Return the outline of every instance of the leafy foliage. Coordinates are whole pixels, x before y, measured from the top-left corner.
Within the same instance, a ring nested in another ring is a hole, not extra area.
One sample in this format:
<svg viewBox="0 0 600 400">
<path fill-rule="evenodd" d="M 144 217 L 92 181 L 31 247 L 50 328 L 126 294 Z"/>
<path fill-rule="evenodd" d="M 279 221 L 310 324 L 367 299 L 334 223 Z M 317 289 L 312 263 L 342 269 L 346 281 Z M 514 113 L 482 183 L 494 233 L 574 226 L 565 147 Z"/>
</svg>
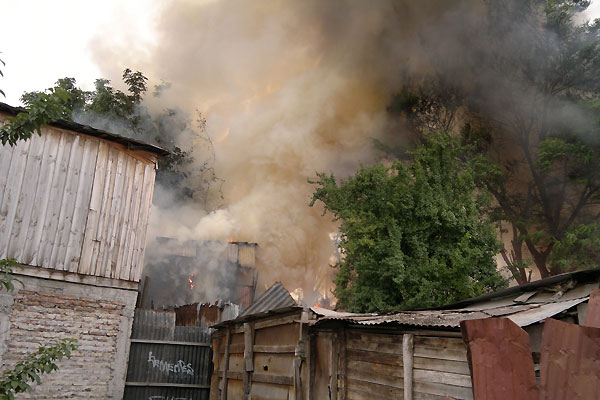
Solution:
<svg viewBox="0 0 600 400">
<path fill-rule="evenodd" d="M 154 143 L 170 151 L 170 155 L 161 159 L 161 168 L 157 171 L 156 182 L 171 191 L 169 202 L 192 199 L 209 210 L 218 207 L 223 198 L 220 192 L 221 180 L 216 177 L 213 166 L 215 158 L 213 146 L 205 126 L 206 121 L 200 115 L 196 121 L 192 121 L 179 110 L 167 109 L 160 113 L 151 113 L 142 103 L 147 90 L 147 78 L 142 72 L 125 69 L 122 78 L 127 87 L 126 93 L 114 88 L 108 79 L 96 79 L 94 91 L 83 91 L 78 87 L 74 78 L 63 78 L 58 80 L 54 86 L 43 92 L 26 92 L 21 99 L 26 105 L 33 105 L 48 97 L 54 98 L 64 107 L 60 119 L 71 120 L 127 136 L 139 136 L 145 141 Z M 155 97 L 170 86 L 166 82 L 155 88 Z"/>
<path fill-rule="evenodd" d="M 335 294 L 340 308 L 355 312 L 366 312 L 437 306 L 477 295 L 503 287 L 506 281 L 497 273 L 494 257 L 498 249 L 493 226 L 482 213 L 490 198 L 475 188 L 473 165 L 460 159 L 464 148 L 444 133 L 429 133 L 424 135 L 424 143 L 411 154 L 412 158 L 409 163 L 396 162 L 389 166 L 380 164 L 362 168 L 353 176 L 338 183 L 333 175 L 317 174 L 318 179 L 310 182 L 317 185 L 310 206 L 320 201 L 336 220 L 341 220 L 339 243 L 342 259 L 337 266 Z"/>
<path fill-rule="evenodd" d="M 35 353 L 29 354 L 25 360 L 17 362 L 14 368 L 4 371 L 0 380 L 0 399 L 15 399 L 15 394 L 33 390 L 29 383 L 33 382 L 40 383 L 40 375 L 52 372 L 58 370 L 56 362 L 61 360 L 65 357 L 70 358 L 73 351 L 77 349 L 76 339 L 62 339 L 48 345 L 40 345 Z"/>
<path fill-rule="evenodd" d="M 600 68 L 600 21 L 580 24 L 575 22 L 575 15 L 589 5 L 589 1 L 573 0 L 508 0 L 500 2 L 487 1 L 488 14 L 484 29 L 478 31 L 479 38 L 470 48 L 476 69 L 468 73 L 453 74 L 442 68 L 414 85 L 399 89 L 399 94 L 389 107 L 390 112 L 403 116 L 418 137 L 425 131 L 442 126 L 458 134 L 471 146 L 469 157 L 478 164 L 477 186 L 493 195 L 494 203 L 488 214 L 498 225 L 504 241 L 500 253 L 518 283 L 530 281 L 533 268 L 543 277 L 593 265 L 590 260 L 598 259 L 598 248 L 586 241 L 599 225 L 600 187 L 600 79 L 597 72 Z M 460 110 L 460 118 L 448 118 L 454 110 Z M 572 252 L 570 262 L 565 258 Z"/>
<path fill-rule="evenodd" d="M 0 259 L 0 286 L 11 293 L 14 289 L 14 282 L 19 282 L 23 287 L 23 283 L 13 275 L 13 268 L 20 268 L 20 264 L 13 258 L 8 259 Z"/>
<path fill-rule="evenodd" d="M 13 146 L 20 140 L 27 140 L 35 131 L 41 136 L 41 126 L 49 123 L 54 120 L 62 118 L 69 112 L 64 105 L 68 98 L 68 94 L 65 91 L 57 89 L 51 93 L 39 93 L 35 98 L 31 98 L 27 105 L 27 110 L 16 115 L 16 117 L 9 118 L 9 122 L 0 127 L 0 141 L 3 145 L 8 144 Z"/>
<path fill-rule="evenodd" d="M 76 339 L 66 338 L 47 345 L 40 345 L 34 353 L 28 355 L 26 359 L 18 362 L 12 369 L 8 369 L 2 372 L 0 379 L 0 399 L 14 399 L 15 394 L 31 390 L 30 382 L 40 383 L 40 374 L 49 373 L 58 369 L 56 362 L 61 360 L 65 357 L 70 358 L 71 352 L 77 349 Z M 15 259 L 2 259 L 0 262 L 0 285 L 10 292 L 14 291 L 14 282 L 23 283 L 13 275 L 13 268 L 21 267 Z"/>
</svg>

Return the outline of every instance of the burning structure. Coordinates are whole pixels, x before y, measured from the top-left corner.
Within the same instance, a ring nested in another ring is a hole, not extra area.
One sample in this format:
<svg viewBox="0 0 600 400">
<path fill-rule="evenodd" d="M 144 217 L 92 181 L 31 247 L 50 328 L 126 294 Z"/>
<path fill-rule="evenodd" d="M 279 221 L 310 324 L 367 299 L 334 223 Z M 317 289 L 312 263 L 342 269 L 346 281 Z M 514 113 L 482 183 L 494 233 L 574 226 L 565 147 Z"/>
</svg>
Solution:
<svg viewBox="0 0 600 400">
<path fill-rule="evenodd" d="M 239 305 L 246 309 L 253 301 L 258 278 L 256 267 L 256 243 L 215 241 L 187 241 L 183 242 L 169 238 L 157 238 L 155 247 L 148 250 L 148 260 L 145 267 L 142 293 L 139 303 L 140 308 L 167 308 L 189 304 L 208 303 L 218 301 L 228 301 Z"/>
<path fill-rule="evenodd" d="M 41 129 L 41 134 L 11 146 L 0 146 L 0 258 L 14 258 L 22 267 L 14 273 L 24 283 L 22 288 L 0 295 L 0 345 L 0 354 L 3 366 L 10 366 L 42 344 L 54 338 L 76 338 L 80 346 L 72 358 L 61 363 L 59 371 L 48 376 L 28 398 L 122 398 L 132 322 L 144 260 L 146 232 L 153 193 L 157 158 L 168 153 L 157 147 L 72 122 L 58 121 Z M 15 115 L 22 110 L 0 103 L 0 119 Z"/>
</svg>

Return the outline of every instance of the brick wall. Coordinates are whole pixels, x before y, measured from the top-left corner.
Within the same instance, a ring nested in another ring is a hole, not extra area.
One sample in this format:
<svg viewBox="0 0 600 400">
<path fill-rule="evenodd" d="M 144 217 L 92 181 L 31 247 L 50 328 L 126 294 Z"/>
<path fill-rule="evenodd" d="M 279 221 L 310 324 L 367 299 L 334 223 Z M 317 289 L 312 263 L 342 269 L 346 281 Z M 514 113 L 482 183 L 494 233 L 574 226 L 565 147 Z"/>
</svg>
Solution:
<svg viewBox="0 0 600 400">
<path fill-rule="evenodd" d="M 36 350 L 39 344 L 60 338 L 74 338 L 78 340 L 79 348 L 70 359 L 59 363 L 60 370 L 42 376 L 42 384 L 34 386 L 34 392 L 16 396 L 20 399 L 120 399 L 122 395 L 129 347 L 129 339 L 136 295 L 135 291 L 28 277 L 23 277 L 24 289 L 19 290 L 4 301 L 5 305 L 4 325 L 10 328 L 4 334 L 4 351 L 1 358 L 5 369 L 26 355 Z"/>
</svg>

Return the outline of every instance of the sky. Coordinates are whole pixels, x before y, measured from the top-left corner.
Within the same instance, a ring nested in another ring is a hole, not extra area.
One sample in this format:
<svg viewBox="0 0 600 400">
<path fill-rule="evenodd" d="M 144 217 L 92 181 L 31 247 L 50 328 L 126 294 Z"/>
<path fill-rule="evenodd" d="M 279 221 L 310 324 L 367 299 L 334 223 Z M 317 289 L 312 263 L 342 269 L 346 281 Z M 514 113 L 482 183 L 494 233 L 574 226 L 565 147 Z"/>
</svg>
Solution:
<svg viewBox="0 0 600 400">
<path fill-rule="evenodd" d="M 133 61 L 126 66 L 117 66 L 121 69 L 129 67 L 135 70 L 135 57 L 141 55 L 152 46 L 156 38 L 155 26 L 160 15 L 161 9 L 170 2 L 166 0 L 105 0 L 101 1 L 77 0 L 0 0 L 0 10 L 2 10 L 2 21 L 0 25 L 0 38 L 5 38 L 0 45 L 0 58 L 7 64 L 3 68 L 4 78 L 0 77 L 0 88 L 6 93 L 6 98 L 0 100 L 11 105 L 20 105 L 19 98 L 24 91 L 42 90 L 53 85 L 58 78 L 67 77 L 74 77 L 82 88 L 88 90 L 92 89 L 95 79 L 104 77 L 97 65 L 96 55 L 90 50 L 93 45 L 111 46 L 117 45 L 126 37 L 129 43 L 135 42 L 138 46 L 129 49 Z M 600 17 L 600 1 L 594 1 L 585 14 L 591 19 Z M 215 0 L 187 0 L 198 2 L 206 2 Z"/>
<path fill-rule="evenodd" d="M 102 41 L 104 46 L 116 44 L 125 37 L 136 39 L 128 41 L 138 43 L 137 48 L 131 49 L 132 53 L 142 52 L 151 45 L 155 36 L 154 24 L 164 2 L 153 0 L 136 0 L 120 1 L 116 0 L 94 1 L 68 0 L 39 1 L 32 0 L 10 1 L 0 0 L 0 10 L 2 10 L 2 23 L 0 23 L 0 37 L 5 38 L 0 45 L 0 58 L 7 64 L 3 68 L 4 78 L 0 78 L 0 87 L 6 94 L 5 102 L 12 105 L 18 105 L 21 94 L 26 91 L 41 90 L 51 86 L 59 77 L 74 77 L 83 89 L 92 89 L 95 79 L 103 77 L 90 48 Z"/>
</svg>

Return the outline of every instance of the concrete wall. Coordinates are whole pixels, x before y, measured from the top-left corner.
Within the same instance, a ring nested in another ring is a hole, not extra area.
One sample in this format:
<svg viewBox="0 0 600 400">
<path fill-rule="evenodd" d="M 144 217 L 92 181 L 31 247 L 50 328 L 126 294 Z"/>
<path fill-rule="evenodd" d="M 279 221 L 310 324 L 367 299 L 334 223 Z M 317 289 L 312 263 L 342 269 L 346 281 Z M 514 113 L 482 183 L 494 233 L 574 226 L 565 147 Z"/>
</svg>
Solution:
<svg viewBox="0 0 600 400">
<path fill-rule="evenodd" d="M 135 290 L 61 281 L 28 276 L 19 276 L 25 286 L 11 294 L 4 292 L 0 295 L 0 359 L 3 370 L 36 350 L 40 343 L 47 343 L 58 338 L 76 338 L 80 347 L 69 360 L 64 360 L 59 363 L 60 370 L 43 376 L 41 385 L 34 385 L 33 392 L 16 396 L 20 399 L 122 399 L 129 349 L 129 340 L 137 294 Z"/>
</svg>

